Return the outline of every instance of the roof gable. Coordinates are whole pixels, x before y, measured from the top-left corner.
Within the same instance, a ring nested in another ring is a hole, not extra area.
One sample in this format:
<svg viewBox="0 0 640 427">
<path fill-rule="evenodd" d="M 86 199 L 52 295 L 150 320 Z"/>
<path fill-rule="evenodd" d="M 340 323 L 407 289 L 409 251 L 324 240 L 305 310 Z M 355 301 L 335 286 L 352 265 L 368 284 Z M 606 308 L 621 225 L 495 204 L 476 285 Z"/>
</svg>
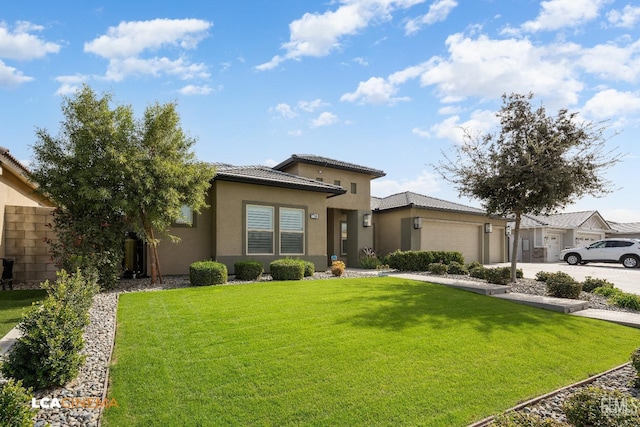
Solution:
<svg viewBox="0 0 640 427">
<path fill-rule="evenodd" d="M 578 229 L 576 228 L 595 230 L 610 230 L 608 223 L 602 217 L 599 212 L 595 211 L 586 211 L 562 213 L 547 215 L 538 215 L 526 214 L 522 216 L 521 228 L 530 228 L 547 227 L 569 229 Z"/>
<path fill-rule="evenodd" d="M 444 200 L 407 191 L 382 198 L 372 197 L 371 206 L 372 210 L 381 211 L 411 207 L 472 214 L 486 216 L 486 212 L 481 209 L 447 201 Z"/>
<path fill-rule="evenodd" d="M 314 155 L 302 154 L 293 154 L 290 158 L 273 167 L 274 170 L 283 170 L 295 163 L 303 163 L 338 169 L 360 173 L 376 177 L 381 177 L 387 174 L 381 170 L 342 161 Z"/>
</svg>

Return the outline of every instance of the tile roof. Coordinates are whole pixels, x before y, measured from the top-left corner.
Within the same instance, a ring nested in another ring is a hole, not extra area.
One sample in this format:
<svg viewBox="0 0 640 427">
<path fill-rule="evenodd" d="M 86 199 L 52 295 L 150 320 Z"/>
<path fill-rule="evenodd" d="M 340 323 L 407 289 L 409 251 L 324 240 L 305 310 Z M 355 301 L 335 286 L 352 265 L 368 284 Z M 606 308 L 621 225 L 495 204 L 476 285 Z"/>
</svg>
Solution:
<svg viewBox="0 0 640 427">
<path fill-rule="evenodd" d="M 346 162 L 315 155 L 299 154 L 293 154 L 290 158 L 275 166 L 274 169 L 278 170 L 282 170 L 295 163 L 303 163 L 328 167 L 356 172 L 378 177 L 382 177 L 387 174 L 381 170 Z"/>
<path fill-rule="evenodd" d="M 598 211 L 592 210 L 594 211 L 585 211 L 553 214 L 549 215 L 538 215 L 526 214 L 522 216 L 521 224 L 521 228 L 541 227 L 568 228 L 577 228 L 581 226 L 595 215 L 601 217 Z M 602 218 L 602 222 L 606 225 L 607 223 Z"/>
<path fill-rule="evenodd" d="M 10 150 L 4 147 L 0 146 L 0 155 L 6 159 L 15 167 L 24 175 L 27 175 L 29 172 L 28 168 L 25 166 L 13 156 L 10 154 Z"/>
<path fill-rule="evenodd" d="M 622 234 L 640 234 L 640 222 L 624 223 L 620 223 L 611 221 L 607 221 L 614 232 Z"/>
<path fill-rule="evenodd" d="M 381 211 L 409 207 L 413 207 L 464 213 L 480 215 L 486 215 L 485 211 L 481 209 L 443 200 L 436 198 L 407 191 L 402 193 L 391 195 L 384 198 L 372 197 L 371 204 L 371 210 Z"/>
<path fill-rule="evenodd" d="M 335 195 L 344 194 L 346 191 L 342 187 L 290 174 L 273 169 L 269 167 L 260 165 L 248 166 L 235 166 L 221 163 L 213 164 L 216 168 L 216 175 L 213 180 L 249 183 L 255 184 L 297 189 L 327 193 Z"/>
</svg>

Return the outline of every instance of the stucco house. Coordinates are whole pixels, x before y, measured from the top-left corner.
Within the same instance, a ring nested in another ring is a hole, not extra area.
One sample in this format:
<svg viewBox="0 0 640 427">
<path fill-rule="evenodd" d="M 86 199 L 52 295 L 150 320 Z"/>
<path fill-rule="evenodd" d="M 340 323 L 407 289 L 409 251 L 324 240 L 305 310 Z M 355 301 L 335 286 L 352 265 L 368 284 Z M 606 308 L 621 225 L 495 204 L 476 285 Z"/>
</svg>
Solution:
<svg viewBox="0 0 640 427">
<path fill-rule="evenodd" d="M 549 215 L 523 215 L 521 223 L 518 257 L 518 261 L 527 262 L 558 262 L 560 251 L 566 248 L 585 246 L 594 241 L 604 239 L 607 233 L 611 232 L 611 227 L 598 211 L 580 211 L 582 212 L 561 213 Z M 510 238 L 509 250 L 511 250 L 511 240 Z"/>
<path fill-rule="evenodd" d="M 28 169 L 10 153 L 8 149 L 0 146 L 0 258 L 14 259 L 13 274 L 15 282 L 34 281 L 42 281 L 48 279 L 55 279 L 55 267 L 50 259 L 48 247 L 45 238 L 53 237 L 54 233 L 48 225 L 52 222 L 51 214 L 53 210 L 52 203 L 47 199 L 35 192 L 35 187 L 28 179 Z"/>
<path fill-rule="evenodd" d="M 404 192 L 383 198 L 371 197 L 375 235 L 375 249 L 381 253 L 388 253 L 398 249 L 405 250 L 435 250 L 458 251 L 462 253 L 466 262 L 497 263 L 506 261 L 506 219 L 497 217 L 488 217 L 484 210 L 411 192 Z"/>
</svg>

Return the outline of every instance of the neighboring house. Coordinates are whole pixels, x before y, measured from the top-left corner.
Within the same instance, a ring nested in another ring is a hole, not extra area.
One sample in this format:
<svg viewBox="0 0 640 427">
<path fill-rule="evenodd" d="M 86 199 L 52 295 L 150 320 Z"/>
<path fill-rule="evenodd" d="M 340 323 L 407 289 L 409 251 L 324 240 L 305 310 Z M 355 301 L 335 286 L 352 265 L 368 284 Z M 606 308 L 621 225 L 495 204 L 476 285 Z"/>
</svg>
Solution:
<svg viewBox="0 0 640 427">
<path fill-rule="evenodd" d="M 607 222 L 612 229 L 606 233 L 606 237 L 617 238 L 633 238 L 640 239 L 640 222 L 626 223 L 621 223 L 610 221 Z"/>
<path fill-rule="evenodd" d="M 384 254 L 398 250 L 434 250 L 457 251 L 462 253 L 466 262 L 478 261 L 482 263 L 506 262 L 506 220 L 498 217 L 488 217 L 484 210 L 410 192 L 405 192 L 382 198 L 372 197 L 371 202 L 375 235 L 375 248 L 377 252 Z"/>
<path fill-rule="evenodd" d="M 13 274 L 15 282 L 34 281 L 42 281 L 46 279 L 55 279 L 55 268 L 51 261 L 48 246 L 45 239 L 54 237 L 54 233 L 48 225 L 52 222 L 51 213 L 53 209 L 50 201 L 35 192 L 35 187 L 27 178 L 28 172 L 27 168 L 11 155 L 8 149 L 0 146 L 0 258 L 10 258 L 14 260 Z"/>
<path fill-rule="evenodd" d="M 521 223 L 518 257 L 518 261 L 527 262 L 559 262 L 560 251 L 566 248 L 585 246 L 595 241 L 604 239 L 606 234 L 611 232 L 611 227 L 597 211 L 581 211 L 583 212 L 562 213 L 547 215 L 523 215 Z M 511 240 L 510 238 L 509 250 L 511 251 Z"/>
</svg>

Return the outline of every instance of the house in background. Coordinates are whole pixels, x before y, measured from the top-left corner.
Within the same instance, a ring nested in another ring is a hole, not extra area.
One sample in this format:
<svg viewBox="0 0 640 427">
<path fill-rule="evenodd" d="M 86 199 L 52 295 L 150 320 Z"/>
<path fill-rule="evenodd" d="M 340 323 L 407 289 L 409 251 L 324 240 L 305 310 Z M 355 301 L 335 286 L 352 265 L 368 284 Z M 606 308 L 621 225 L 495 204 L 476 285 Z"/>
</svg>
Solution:
<svg viewBox="0 0 640 427">
<path fill-rule="evenodd" d="M 560 251 L 566 248 L 585 246 L 595 241 L 604 239 L 607 233 L 611 233 L 611 227 L 597 211 L 580 211 L 582 212 L 562 213 L 547 215 L 522 215 L 519 240 L 518 261 L 525 262 L 559 262 Z M 509 247 L 510 252 L 512 247 L 511 235 Z"/>
<path fill-rule="evenodd" d="M 623 223 L 608 221 L 611 230 L 606 233 L 606 238 L 631 238 L 640 239 L 640 222 L 627 223 Z"/>
<path fill-rule="evenodd" d="M 50 225 L 52 221 L 53 206 L 51 202 L 36 192 L 35 187 L 28 179 L 28 169 L 14 157 L 10 153 L 8 149 L 0 146 L 0 258 L 14 259 L 13 274 L 14 282 L 37 281 L 43 281 L 47 279 L 55 279 L 56 270 L 51 260 L 48 244 L 45 239 L 55 237 Z"/>
<path fill-rule="evenodd" d="M 457 251 L 462 253 L 466 262 L 497 263 L 506 261 L 506 239 L 507 219 L 487 216 L 484 210 L 455 203 L 411 192 L 404 192 L 383 198 L 371 197 L 371 203 L 375 235 L 375 248 L 378 253 L 384 254 L 398 250 L 434 250 Z"/>
</svg>

